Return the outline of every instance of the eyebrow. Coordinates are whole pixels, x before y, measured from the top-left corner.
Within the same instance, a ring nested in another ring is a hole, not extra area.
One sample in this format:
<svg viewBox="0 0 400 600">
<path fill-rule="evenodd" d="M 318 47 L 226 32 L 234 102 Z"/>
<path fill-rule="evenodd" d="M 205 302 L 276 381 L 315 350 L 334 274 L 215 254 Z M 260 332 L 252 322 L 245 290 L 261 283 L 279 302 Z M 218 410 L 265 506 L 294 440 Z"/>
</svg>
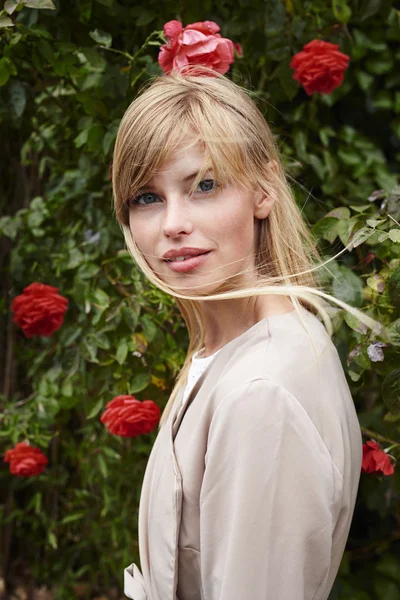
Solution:
<svg viewBox="0 0 400 600">
<path fill-rule="evenodd" d="M 182 179 L 181 181 L 186 182 L 194 178 L 199 174 L 200 170 L 199 168 L 198 170 L 190 174 Z M 152 185 L 148 183 L 140 188 L 140 190 L 144 190 L 153 187 Z M 205 170 L 205 174 L 209 171 L 213 170 L 211 166 Z"/>
<path fill-rule="evenodd" d="M 198 169 L 197 171 L 189 175 L 182 180 L 183 181 L 187 181 L 194 178 L 200 173 L 201 169 Z M 210 164 L 204 171 L 204 175 L 206 175 L 208 172 L 213 171 L 213 168 Z"/>
</svg>

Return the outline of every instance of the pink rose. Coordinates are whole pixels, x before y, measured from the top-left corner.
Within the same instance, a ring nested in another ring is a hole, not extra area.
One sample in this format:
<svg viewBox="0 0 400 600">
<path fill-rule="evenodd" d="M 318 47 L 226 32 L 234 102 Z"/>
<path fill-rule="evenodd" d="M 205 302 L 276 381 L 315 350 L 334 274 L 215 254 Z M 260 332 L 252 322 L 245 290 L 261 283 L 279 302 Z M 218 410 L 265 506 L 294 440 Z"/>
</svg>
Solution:
<svg viewBox="0 0 400 600">
<path fill-rule="evenodd" d="M 180 69 L 185 66 L 194 65 L 206 66 L 221 74 L 225 74 L 234 60 L 234 51 L 237 55 L 242 56 L 242 50 L 240 44 L 235 44 L 230 40 L 219 35 L 220 28 L 215 22 L 207 21 L 194 23 L 183 27 L 180 21 L 174 20 L 167 22 L 164 26 L 164 34 L 168 42 L 160 48 L 158 59 L 159 64 L 166 74 L 170 73 L 173 69 Z"/>
</svg>

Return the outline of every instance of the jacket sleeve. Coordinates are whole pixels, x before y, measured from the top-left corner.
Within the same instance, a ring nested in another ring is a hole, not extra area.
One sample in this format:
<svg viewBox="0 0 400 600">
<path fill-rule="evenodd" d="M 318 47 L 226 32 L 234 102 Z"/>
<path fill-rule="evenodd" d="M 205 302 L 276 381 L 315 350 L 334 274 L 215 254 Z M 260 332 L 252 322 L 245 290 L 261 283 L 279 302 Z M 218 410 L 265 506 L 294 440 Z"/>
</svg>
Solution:
<svg viewBox="0 0 400 600">
<path fill-rule="evenodd" d="M 268 380 L 256 380 L 225 397 L 215 412 L 210 426 L 205 463 L 205 471 L 200 498 L 200 523 L 202 599 L 207 600 L 319 600 L 326 597 L 325 586 L 330 567 L 333 523 L 332 510 L 334 499 L 341 491 L 338 487 L 343 480 L 319 434 L 303 407 L 286 389 Z"/>
</svg>

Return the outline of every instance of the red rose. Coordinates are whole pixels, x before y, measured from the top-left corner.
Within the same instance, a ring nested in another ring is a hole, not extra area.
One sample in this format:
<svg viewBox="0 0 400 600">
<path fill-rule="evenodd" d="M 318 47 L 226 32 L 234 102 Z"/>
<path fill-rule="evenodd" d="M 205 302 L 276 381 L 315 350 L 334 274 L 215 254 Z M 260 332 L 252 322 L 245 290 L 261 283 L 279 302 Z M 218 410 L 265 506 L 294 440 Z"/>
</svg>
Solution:
<svg viewBox="0 0 400 600">
<path fill-rule="evenodd" d="M 62 326 L 64 318 L 68 305 L 68 300 L 64 297 L 58 294 L 58 289 L 44 284 L 35 282 L 24 288 L 23 293 L 13 299 L 11 307 L 14 314 L 13 322 L 17 323 L 22 329 L 26 337 L 30 338 L 35 335 L 48 337 Z"/>
<path fill-rule="evenodd" d="M 134 437 L 151 432 L 157 426 L 160 416 L 160 410 L 157 404 L 151 400 L 140 401 L 130 395 L 121 395 L 114 398 L 107 404 L 106 409 L 102 415 L 100 420 L 111 434 L 126 437 Z"/>
<path fill-rule="evenodd" d="M 339 51 L 339 45 L 319 40 L 313 40 L 305 45 L 302 51 L 294 55 L 289 66 L 294 70 L 293 79 L 297 80 L 304 88 L 307 94 L 311 95 L 315 92 L 330 94 L 334 89 L 342 84 L 344 76 L 344 72 L 348 66 L 350 57 L 344 54 Z"/>
<path fill-rule="evenodd" d="M 371 440 L 363 444 L 363 448 L 362 471 L 369 473 L 381 471 L 384 475 L 392 475 L 394 472 L 394 467 L 391 462 L 389 456 L 383 451 L 378 443 Z"/>
<path fill-rule="evenodd" d="M 164 34 L 168 42 L 160 48 L 158 62 L 166 75 L 175 69 L 190 65 L 197 65 L 206 66 L 221 74 L 226 73 L 234 59 L 234 50 L 240 57 L 242 53 L 241 46 L 226 38 L 222 38 L 219 33 L 220 27 L 213 21 L 196 22 L 183 28 L 181 21 L 174 20 L 167 22 L 164 26 Z"/>
<path fill-rule="evenodd" d="M 7 450 L 3 461 L 10 463 L 10 472 L 14 475 L 21 477 L 26 477 L 39 475 L 44 469 L 48 463 L 47 457 L 42 453 L 40 449 L 31 446 L 25 442 L 19 442 L 14 448 Z"/>
</svg>

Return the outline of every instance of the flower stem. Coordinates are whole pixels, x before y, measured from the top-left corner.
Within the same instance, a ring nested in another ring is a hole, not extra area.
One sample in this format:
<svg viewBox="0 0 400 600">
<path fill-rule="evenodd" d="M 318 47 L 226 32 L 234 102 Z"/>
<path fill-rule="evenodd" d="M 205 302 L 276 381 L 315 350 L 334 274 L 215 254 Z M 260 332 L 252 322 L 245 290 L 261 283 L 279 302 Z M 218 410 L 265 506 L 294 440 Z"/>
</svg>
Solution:
<svg viewBox="0 0 400 600">
<path fill-rule="evenodd" d="M 394 445 L 398 445 L 400 443 L 398 442 L 386 437 L 371 430 L 363 427 L 361 427 L 362 434 L 368 436 L 375 439 L 379 441 L 386 442 L 390 443 Z"/>
</svg>

